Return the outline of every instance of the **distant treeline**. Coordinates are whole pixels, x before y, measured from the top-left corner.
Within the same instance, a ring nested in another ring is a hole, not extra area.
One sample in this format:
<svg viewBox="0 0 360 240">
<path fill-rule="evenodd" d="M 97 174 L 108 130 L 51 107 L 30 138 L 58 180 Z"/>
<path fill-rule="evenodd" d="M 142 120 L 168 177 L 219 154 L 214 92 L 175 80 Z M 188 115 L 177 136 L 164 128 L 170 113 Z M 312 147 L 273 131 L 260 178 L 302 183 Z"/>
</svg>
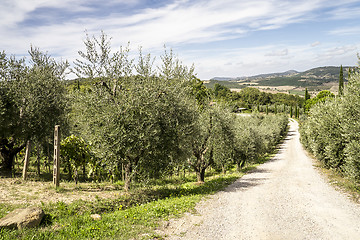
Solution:
<svg viewBox="0 0 360 240">
<path fill-rule="evenodd" d="M 304 106 L 305 100 L 302 96 L 288 94 L 282 93 L 277 93 L 275 94 L 271 93 L 263 92 L 256 88 L 251 87 L 247 87 L 243 89 L 239 92 L 233 92 L 227 87 L 220 84 L 216 83 L 212 91 L 215 99 L 219 101 L 223 100 L 229 102 L 233 109 L 235 110 L 239 108 L 245 108 L 253 110 L 257 109 L 261 111 L 263 109 L 259 106 L 268 106 L 275 111 L 275 106 L 277 106 L 276 109 L 279 112 L 285 109 L 289 109 L 290 106 L 296 107 L 300 107 Z"/>
</svg>

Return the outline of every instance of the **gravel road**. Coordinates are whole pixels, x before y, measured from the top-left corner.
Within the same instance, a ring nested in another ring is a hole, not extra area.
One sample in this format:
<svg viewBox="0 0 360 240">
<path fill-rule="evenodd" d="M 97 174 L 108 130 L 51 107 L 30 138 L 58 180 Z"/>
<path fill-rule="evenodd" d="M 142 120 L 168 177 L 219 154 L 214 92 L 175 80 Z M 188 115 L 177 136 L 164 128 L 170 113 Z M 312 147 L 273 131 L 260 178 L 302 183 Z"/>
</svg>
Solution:
<svg viewBox="0 0 360 240">
<path fill-rule="evenodd" d="M 196 207 L 198 214 L 187 214 L 183 218 L 170 221 L 164 231 L 170 239 L 204 239 L 208 240 L 215 239 L 254 239 L 258 240 L 265 239 L 277 240 L 284 239 L 312 239 L 341 240 L 345 239 L 360 240 L 360 206 L 354 203 L 343 194 L 332 188 L 313 166 L 313 162 L 305 153 L 299 141 L 298 125 L 296 121 L 291 121 L 289 134 L 281 149 L 274 159 L 260 166 L 231 185 L 226 189 L 199 203 Z"/>
</svg>

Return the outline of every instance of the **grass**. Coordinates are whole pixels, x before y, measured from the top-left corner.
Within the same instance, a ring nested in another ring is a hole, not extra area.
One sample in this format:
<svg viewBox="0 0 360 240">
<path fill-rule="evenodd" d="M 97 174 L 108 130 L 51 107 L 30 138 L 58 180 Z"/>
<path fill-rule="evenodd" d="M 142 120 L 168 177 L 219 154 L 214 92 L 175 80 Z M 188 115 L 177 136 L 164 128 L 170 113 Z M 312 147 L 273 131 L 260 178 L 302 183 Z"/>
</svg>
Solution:
<svg viewBox="0 0 360 240">
<path fill-rule="evenodd" d="M 162 239 L 155 231 L 161 221 L 174 217 L 179 217 L 185 212 L 192 211 L 197 203 L 204 197 L 223 189 L 245 173 L 232 172 L 226 175 L 215 174 L 212 171 L 207 177 L 205 184 L 195 184 L 195 175 L 185 178 L 175 177 L 171 179 L 159 180 L 154 180 L 145 187 L 138 186 L 127 194 L 121 195 L 115 199 L 98 199 L 94 201 L 88 201 L 78 200 L 72 203 L 68 204 L 61 202 L 41 204 L 46 214 L 39 228 L 35 229 L 13 230 L 0 230 L 0 240 L 11 239 L 155 239 L 153 238 Z M 9 212 L 16 208 L 24 206 L 19 205 L 5 204 L 0 204 L 0 217 L 5 216 Z M 89 216 L 95 213 L 101 215 L 101 220 L 95 221 Z M 63 192 L 60 188 L 58 192 Z"/>
<path fill-rule="evenodd" d="M 296 90 L 291 90 L 290 89 L 289 94 L 295 95 L 304 96 L 304 92 L 306 91 Z"/>
<path fill-rule="evenodd" d="M 315 160 L 316 162 L 315 166 L 319 169 L 320 169 L 322 173 L 326 176 L 329 182 L 339 190 L 347 194 L 355 202 L 360 203 L 360 183 L 354 181 L 350 179 L 343 176 L 340 172 L 335 169 L 331 169 L 325 168 L 325 166 L 320 162 L 316 160 Z"/>
</svg>

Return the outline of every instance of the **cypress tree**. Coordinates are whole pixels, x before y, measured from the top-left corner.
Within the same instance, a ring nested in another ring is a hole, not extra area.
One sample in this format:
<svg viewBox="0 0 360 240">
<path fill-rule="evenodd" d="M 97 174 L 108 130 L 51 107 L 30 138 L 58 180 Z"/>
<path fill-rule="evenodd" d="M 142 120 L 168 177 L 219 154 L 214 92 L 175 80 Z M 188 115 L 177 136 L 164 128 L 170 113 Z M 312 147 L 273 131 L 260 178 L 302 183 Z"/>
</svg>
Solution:
<svg viewBox="0 0 360 240">
<path fill-rule="evenodd" d="M 339 79 L 339 86 L 338 95 L 341 96 L 343 95 L 344 87 L 344 80 L 343 73 L 343 69 L 342 64 L 340 68 Z"/>
<path fill-rule="evenodd" d="M 290 118 L 292 118 L 293 113 L 293 109 L 291 104 L 290 109 Z"/>
<path fill-rule="evenodd" d="M 299 108 L 300 107 L 296 106 L 295 111 L 295 118 L 299 118 Z"/>
<path fill-rule="evenodd" d="M 269 112 L 268 108 L 268 105 L 266 105 L 266 115 L 268 115 L 268 110 Z"/>
<path fill-rule="evenodd" d="M 277 114 L 277 105 L 275 103 L 275 106 L 274 113 Z"/>
<path fill-rule="evenodd" d="M 305 88 L 305 101 L 309 99 L 310 99 L 310 94 L 308 92 L 307 88 Z"/>
</svg>

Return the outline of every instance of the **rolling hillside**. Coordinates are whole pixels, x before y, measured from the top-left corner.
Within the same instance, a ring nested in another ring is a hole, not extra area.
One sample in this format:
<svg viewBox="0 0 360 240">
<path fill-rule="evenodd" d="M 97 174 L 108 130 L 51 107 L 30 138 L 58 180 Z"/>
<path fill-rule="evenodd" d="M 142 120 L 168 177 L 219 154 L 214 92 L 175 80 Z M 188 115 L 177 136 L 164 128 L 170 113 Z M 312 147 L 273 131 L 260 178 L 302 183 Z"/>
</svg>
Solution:
<svg viewBox="0 0 360 240">
<path fill-rule="evenodd" d="M 287 86 L 286 91 L 293 90 L 301 90 L 307 87 L 310 91 L 329 90 L 334 90 L 335 92 L 339 77 L 340 67 L 326 66 L 328 67 L 321 67 L 315 68 L 302 72 L 298 72 L 294 70 L 287 71 L 282 73 L 277 73 L 263 74 L 254 76 L 246 77 L 240 77 L 231 79 L 218 77 L 205 82 L 206 86 L 211 88 L 215 83 L 219 83 L 232 89 L 239 89 L 243 88 L 247 86 L 254 86 L 262 89 L 277 90 L 283 91 L 286 89 L 280 86 Z M 349 67 L 343 67 L 345 82 L 346 80 Z M 228 81 L 224 80 L 228 79 Z"/>
</svg>

